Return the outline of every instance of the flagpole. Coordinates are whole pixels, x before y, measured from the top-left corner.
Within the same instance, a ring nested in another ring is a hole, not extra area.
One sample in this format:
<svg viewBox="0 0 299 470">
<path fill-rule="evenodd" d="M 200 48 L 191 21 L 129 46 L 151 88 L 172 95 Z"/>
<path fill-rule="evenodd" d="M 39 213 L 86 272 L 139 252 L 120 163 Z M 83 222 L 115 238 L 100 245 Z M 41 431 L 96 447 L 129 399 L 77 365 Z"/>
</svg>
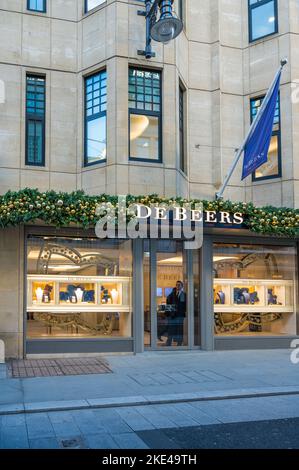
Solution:
<svg viewBox="0 0 299 470">
<path fill-rule="evenodd" d="M 288 62 L 288 59 L 283 59 L 279 68 L 265 98 L 264 99 L 255 119 L 250 127 L 241 147 L 237 151 L 234 160 L 230 169 L 228 173 L 225 178 L 220 190 L 216 194 L 216 199 L 223 199 L 223 194 L 237 165 L 242 154 L 249 139 L 256 128 L 259 122 L 264 110 L 268 103 L 270 98 L 277 79 L 283 68 Z"/>
</svg>

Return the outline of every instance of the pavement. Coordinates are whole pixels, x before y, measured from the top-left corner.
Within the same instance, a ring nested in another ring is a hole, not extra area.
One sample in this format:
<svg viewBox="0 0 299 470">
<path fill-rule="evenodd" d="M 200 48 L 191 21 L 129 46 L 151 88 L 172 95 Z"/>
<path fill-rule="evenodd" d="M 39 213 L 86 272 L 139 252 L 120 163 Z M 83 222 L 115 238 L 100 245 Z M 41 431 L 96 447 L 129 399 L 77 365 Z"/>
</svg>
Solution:
<svg viewBox="0 0 299 470">
<path fill-rule="evenodd" d="M 11 414 L 0 416 L 0 449 L 163 449 L 246 448 L 299 448 L 299 396 L 284 396 L 262 397 L 213 401 L 206 401 L 108 408 Z"/>
<path fill-rule="evenodd" d="M 58 410 L 85 409 L 149 405 L 235 398 L 258 397 L 277 395 L 299 395 L 299 365 L 292 364 L 289 350 L 257 350 L 247 351 L 205 352 L 200 351 L 160 352 L 147 352 L 141 355 L 105 355 L 113 374 L 104 374 L 13 379 L 6 376 L 5 366 L 0 364 L 0 414 L 31 412 L 45 412 Z"/>
<path fill-rule="evenodd" d="M 137 355 L 104 356 L 113 373 L 94 375 L 43 377 L 16 379 L 8 378 L 5 365 L 0 365 L 0 449 L 31 448 L 35 449 L 76 448 L 117 449 L 176 448 L 216 448 L 235 446 L 239 441 L 239 447 L 270 448 L 279 441 L 282 448 L 299 448 L 299 365 L 292 364 L 289 350 L 268 350 L 262 351 L 194 352 L 154 352 Z"/>
</svg>

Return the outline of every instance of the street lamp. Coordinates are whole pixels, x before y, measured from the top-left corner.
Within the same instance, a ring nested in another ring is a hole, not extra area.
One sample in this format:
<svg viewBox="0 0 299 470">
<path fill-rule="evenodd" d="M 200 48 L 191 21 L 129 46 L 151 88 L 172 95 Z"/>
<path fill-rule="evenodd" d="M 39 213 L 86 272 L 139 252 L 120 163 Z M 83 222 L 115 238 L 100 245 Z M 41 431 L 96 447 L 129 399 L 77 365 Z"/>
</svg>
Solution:
<svg viewBox="0 0 299 470">
<path fill-rule="evenodd" d="M 173 4 L 174 0 L 144 0 L 145 2 L 146 11 L 138 11 L 138 15 L 145 16 L 146 20 L 146 46 L 145 50 L 138 50 L 138 54 L 145 56 L 148 60 L 156 55 L 152 52 L 151 43 L 151 39 L 166 44 L 177 37 L 181 32 L 183 28 L 183 24 L 181 20 L 174 16 L 173 11 Z M 157 22 L 158 10 L 160 11 L 160 16 Z"/>
</svg>

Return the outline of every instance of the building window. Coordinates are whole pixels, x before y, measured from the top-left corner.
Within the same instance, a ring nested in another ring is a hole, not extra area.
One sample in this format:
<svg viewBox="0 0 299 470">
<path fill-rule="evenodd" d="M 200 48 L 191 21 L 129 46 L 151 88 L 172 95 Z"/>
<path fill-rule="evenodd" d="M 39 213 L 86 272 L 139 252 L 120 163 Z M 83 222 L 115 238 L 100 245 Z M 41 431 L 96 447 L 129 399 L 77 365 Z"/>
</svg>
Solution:
<svg viewBox="0 0 299 470">
<path fill-rule="evenodd" d="M 231 336 L 248 336 L 252 335 L 269 336 L 290 336 L 296 334 L 296 278 L 297 254 L 295 246 L 281 246 L 254 244 L 237 244 L 215 243 L 213 250 L 214 294 L 214 309 L 215 331 L 216 335 Z"/>
<path fill-rule="evenodd" d="M 280 114 L 280 100 L 278 96 L 275 113 L 273 132 L 268 154 L 268 158 L 267 162 L 258 168 L 253 175 L 253 181 L 257 181 L 281 177 L 282 172 L 281 165 L 281 147 Z M 255 118 L 260 107 L 263 101 L 264 97 L 258 98 L 251 99 L 250 103 L 251 113 L 251 122 Z"/>
<path fill-rule="evenodd" d="M 162 127 L 161 110 L 162 106 L 161 101 L 161 73 L 156 71 L 151 71 L 129 68 L 129 116 L 130 138 L 130 145 L 129 154 L 131 160 L 148 161 L 162 161 Z"/>
<path fill-rule="evenodd" d="M 85 79 L 85 165 L 95 164 L 106 160 L 106 120 L 107 98 L 107 76 L 106 71 L 102 71 Z"/>
<path fill-rule="evenodd" d="M 46 12 L 46 0 L 27 0 L 27 9 L 33 11 L 42 12 Z"/>
<path fill-rule="evenodd" d="M 274 34 L 278 32 L 278 15 L 277 0 L 249 0 L 249 41 L 252 42 L 258 39 Z"/>
<path fill-rule="evenodd" d="M 179 90 L 179 141 L 180 163 L 180 168 L 182 171 L 186 173 L 187 169 L 186 159 L 185 138 L 185 91 L 182 85 L 180 83 Z"/>
<path fill-rule="evenodd" d="M 27 80 L 26 87 L 26 164 L 29 165 L 44 166 L 45 162 L 45 77 L 28 75 L 26 79 Z"/>
<path fill-rule="evenodd" d="M 105 2 L 107 0 L 85 0 L 85 13 L 86 13 L 97 7 Z"/>
</svg>

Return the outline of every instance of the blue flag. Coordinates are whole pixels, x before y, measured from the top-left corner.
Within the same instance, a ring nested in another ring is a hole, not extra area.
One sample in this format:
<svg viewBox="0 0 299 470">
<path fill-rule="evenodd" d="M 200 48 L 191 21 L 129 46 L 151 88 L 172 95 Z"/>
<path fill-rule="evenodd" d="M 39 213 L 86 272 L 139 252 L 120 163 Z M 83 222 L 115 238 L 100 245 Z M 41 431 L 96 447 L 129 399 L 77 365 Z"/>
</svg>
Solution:
<svg viewBox="0 0 299 470">
<path fill-rule="evenodd" d="M 264 99 L 268 99 L 267 104 L 260 111 L 256 118 L 258 120 L 256 126 L 254 122 L 252 126 L 253 130 L 248 139 L 244 149 L 244 156 L 243 165 L 242 180 L 251 174 L 262 165 L 267 162 L 269 148 L 272 136 L 275 113 L 280 84 L 281 72 L 280 72 L 272 89 L 267 92 L 272 94 Z"/>
</svg>

